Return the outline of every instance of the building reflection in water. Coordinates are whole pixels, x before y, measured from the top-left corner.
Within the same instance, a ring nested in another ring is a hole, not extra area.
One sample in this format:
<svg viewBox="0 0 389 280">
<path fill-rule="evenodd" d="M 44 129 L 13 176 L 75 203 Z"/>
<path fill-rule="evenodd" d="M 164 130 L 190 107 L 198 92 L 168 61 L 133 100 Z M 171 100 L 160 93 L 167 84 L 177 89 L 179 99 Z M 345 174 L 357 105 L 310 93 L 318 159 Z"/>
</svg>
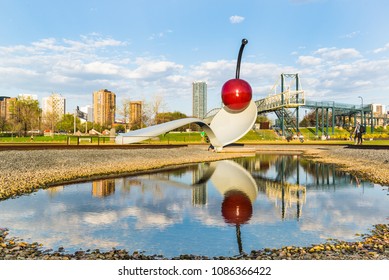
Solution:
<svg viewBox="0 0 389 280">
<path fill-rule="evenodd" d="M 59 186 L 51 187 L 47 189 L 47 194 L 48 192 L 49 197 L 53 198 L 54 197 L 58 194 L 62 192 L 64 190 L 64 186 L 62 185 Z"/>
<path fill-rule="evenodd" d="M 92 196 L 101 198 L 104 197 L 110 196 L 110 195 L 114 194 L 115 190 L 115 179 L 106 179 L 102 180 L 94 181 L 92 183 L 92 192 L 91 190 Z"/>
<path fill-rule="evenodd" d="M 206 180 L 203 179 L 207 177 L 206 176 L 207 172 L 213 172 L 209 170 L 209 165 L 208 163 L 204 163 L 199 165 L 199 168 L 196 169 L 192 171 L 192 185 L 195 186 L 192 190 L 192 205 L 196 207 L 201 206 L 203 206 L 207 204 L 207 193 Z"/>
</svg>

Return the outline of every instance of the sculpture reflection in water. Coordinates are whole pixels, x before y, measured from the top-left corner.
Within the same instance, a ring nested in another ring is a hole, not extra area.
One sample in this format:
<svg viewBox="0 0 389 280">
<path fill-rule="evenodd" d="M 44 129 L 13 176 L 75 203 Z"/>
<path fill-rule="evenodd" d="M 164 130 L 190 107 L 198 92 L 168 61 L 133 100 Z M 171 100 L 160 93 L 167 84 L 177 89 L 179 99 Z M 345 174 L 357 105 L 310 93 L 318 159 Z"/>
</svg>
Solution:
<svg viewBox="0 0 389 280">
<path fill-rule="evenodd" d="M 258 194 L 258 188 L 255 181 L 249 172 L 236 162 L 227 160 L 211 163 L 208 172 L 198 181 L 202 184 L 210 179 L 218 191 L 224 196 L 221 208 L 221 213 L 224 219 L 227 224 L 235 225 L 239 254 L 243 254 L 243 249 L 241 233 L 241 225 L 248 223 L 252 216 L 253 212 L 253 204 Z"/>
</svg>

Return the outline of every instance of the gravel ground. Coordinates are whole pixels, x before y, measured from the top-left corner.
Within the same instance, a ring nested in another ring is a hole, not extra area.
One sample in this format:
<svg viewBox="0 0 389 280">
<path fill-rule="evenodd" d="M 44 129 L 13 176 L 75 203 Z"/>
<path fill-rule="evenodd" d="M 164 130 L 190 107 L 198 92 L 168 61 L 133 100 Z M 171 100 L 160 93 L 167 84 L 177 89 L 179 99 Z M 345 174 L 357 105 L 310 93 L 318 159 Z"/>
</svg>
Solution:
<svg viewBox="0 0 389 280">
<path fill-rule="evenodd" d="M 254 151 L 261 152 L 303 152 L 306 157 L 316 161 L 338 164 L 342 170 L 383 185 L 389 186 L 389 150 L 362 150 L 331 146 L 313 146 L 303 145 L 293 146 L 270 145 L 266 146 L 253 146 L 241 149 L 226 149 L 227 153 L 216 153 L 208 152 L 206 146 L 194 146 L 174 149 L 110 150 L 44 150 L 22 151 L 0 151 L 0 200 L 6 199 L 35 191 L 38 189 L 66 182 L 91 179 L 109 175 L 114 176 L 184 164 L 205 161 L 211 161 L 229 158 L 235 158 Z M 253 251 L 249 254 L 232 258 L 239 259 L 389 259 L 389 225 L 375 225 L 369 235 L 362 236 L 362 240 L 358 242 L 329 241 L 328 243 L 315 245 L 310 247 L 290 247 Z M 123 250 L 113 250 L 109 252 L 91 251 L 81 251 L 71 255 L 63 253 L 61 248 L 54 252 L 44 252 L 40 250 L 41 244 L 29 243 L 8 236 L 8 230 L 0 226 L 0 259 L 162 259 L 164 256 L 146 256 L 136 252 L 130 253 Z M 176 259 L 208 259 L 201 256 L 183 255 Z M 220 257 L 216 259 L 229 259 L 226 257 Z"/>
<path fill-rule="evenodd" d="M 326 163 L 332 163 L 338 165 L 340 170 L 352 173 L 357 176 L 385 186 L 389 186 L 389 149 L 381 149 L 377 150 L 367 149 L 357 149 L 337 147 L 325 147 L 325 149 L 310 149 L 306 151 L 305 155 L 313 160 L 315 160 Z"/>
</svg>

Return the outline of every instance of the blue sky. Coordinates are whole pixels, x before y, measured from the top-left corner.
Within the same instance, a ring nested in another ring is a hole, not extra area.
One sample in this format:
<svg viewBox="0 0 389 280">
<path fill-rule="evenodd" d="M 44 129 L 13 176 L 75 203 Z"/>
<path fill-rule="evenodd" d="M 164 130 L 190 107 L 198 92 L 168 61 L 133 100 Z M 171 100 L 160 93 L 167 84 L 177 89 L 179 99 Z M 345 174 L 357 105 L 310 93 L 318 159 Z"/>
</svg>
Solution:
<svg viewBox="0 0 389 280">
<path fill-rule="evenodd" d="M 183 0 L 145 1 L 122 0 L 96 1 L 0 0 L 0 95 L 15 96 L 21 93 L 37 94 L 41 98 L 55 92 L 61 93 L 67 100 L 67 111 L 73 110 L 75 106 L 84 106 L 92 103 L 92 92 L 106 87 L 116 93 L 118 106 L 123 98 L 150 102 L 158 97 L 163 99 L 165 111 L 179 111 L 190 115 L 192 82 L 202 80 L 208 83 L 208 110 L 220 106 L 220 90 L 224 83 L 235 75 L 236 59 L 242 38 L 247 38 L 249 42 L 243 54 L 240 78 L 249 82 L 253 89 L 254 98 L 258 99 L 269 95 L 273 86 L 279 79 L 280 73 L 298 73 L 308 99 L 318 101 L 335 101 L 345 103 L 360 104 L 362 95 L 364 103 L 380 103 L 388 106 L 389 82 L 389 2 L 382 0 L 365 1 L 359 0 L 247 0 L 233 1 L 227 0 L 187 1 Z"/>
</svg>

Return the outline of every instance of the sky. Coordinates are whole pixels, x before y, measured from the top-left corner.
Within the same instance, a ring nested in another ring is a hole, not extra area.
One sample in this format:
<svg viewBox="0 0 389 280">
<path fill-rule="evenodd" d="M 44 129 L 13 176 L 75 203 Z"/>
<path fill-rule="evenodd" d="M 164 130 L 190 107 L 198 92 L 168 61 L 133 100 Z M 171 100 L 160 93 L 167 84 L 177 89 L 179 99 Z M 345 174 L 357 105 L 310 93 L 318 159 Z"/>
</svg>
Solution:
<svg viewBox="0 0 389 280">
<path fill-rule="evenodd" d="M 275 92 L 271 89 L 279 84 L 281 73 L 298 73 L 307 100 L 360 104 L 379 103 L 389 106 L 389 2 L 384 0 L 226 0 L 136 0 L 83 1 L 21 0 L 0 0 L 0 96 L 15 97 L 19 94 L 37 94 L 40 101 L 54 92 L 59 93 L 67 99 L 67 112 L 72 112 L 76 106 L 92 105 L 92 92 L 102 89 L 107 89 L 116 93 L 118 107 L 124 99 L 152 102 L 157 99 L 163 99 L 162 111 L 179 111 L 188 115 L 192 115 L 192 82 L 197 81 L 206 81 L 208 86 L 208 111 L 221 105 L 221 88 L 226 81 L 235 77 L 236 61 L 242 38 L 247 38 L 248 42 L 243 53 L 240 78 L 250 83 L 255 101 Z"/>
</svg>

